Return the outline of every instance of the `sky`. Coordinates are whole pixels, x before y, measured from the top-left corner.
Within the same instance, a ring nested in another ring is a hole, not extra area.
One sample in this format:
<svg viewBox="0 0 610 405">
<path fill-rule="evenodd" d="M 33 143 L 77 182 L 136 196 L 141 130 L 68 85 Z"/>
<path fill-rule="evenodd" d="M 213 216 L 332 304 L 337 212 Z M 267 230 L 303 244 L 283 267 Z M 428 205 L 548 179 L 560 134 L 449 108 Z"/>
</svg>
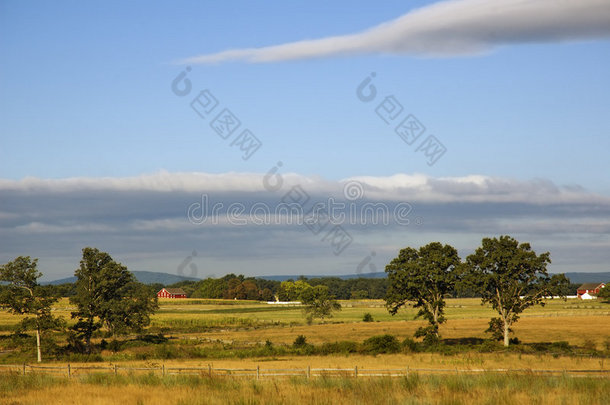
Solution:
<svg viewBox="0 0 610 405">
<path fill-rule="evenodd" d="M 463 258 L 479 246 L 482 238 L 509 234 L 540 252 L 551 251 L 551 272 L 610 271 L 610 102 L 610 2 L 606 0 L 560 1 L 477 0 L 364 2 L 360 1 L 297 1 L 57 2 L 0 0 L 0 263 L 24 254 L 37 257 L 46 281 L 71 275 L 77 267 L 84 246 L 95 246 L 132 269 L 207 277 L 230 273 L 253 275 L 291 274 L 330 275 L 380 271 L 404 246 L 418 247 L 435 240 L 454 245 Z"/>
</svg>

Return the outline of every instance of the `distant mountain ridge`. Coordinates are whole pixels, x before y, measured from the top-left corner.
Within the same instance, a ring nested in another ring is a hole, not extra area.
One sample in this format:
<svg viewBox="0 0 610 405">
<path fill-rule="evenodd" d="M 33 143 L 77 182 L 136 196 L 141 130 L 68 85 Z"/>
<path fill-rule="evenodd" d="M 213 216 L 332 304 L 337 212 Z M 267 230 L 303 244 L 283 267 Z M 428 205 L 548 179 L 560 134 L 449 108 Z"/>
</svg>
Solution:
<svg viewBox="0 0 610 405">
<path fill-rule="evenodd" d="M 144 284 L 152 284 L 157 283 L 165 285 L 169 285 L 184 281 L 199 281 L 200 279 L 192 277 L 182 276 L 174 274 L 160 272 L 142 271 L 132 271 L 132 272 L 138 281 Z M 75 282 L 77 278 L 74 276 L 42 283 L 48 285 L 56 285 Z"/>
<path fill-rule="evenodd" d="M 572 283 L 580 284 L 588 282 L 599 282 L 610 283 L 610 272 L 585 272 L 581 273 L 577 272 L 569 272 L 564 274 L 569 278 Z M 386 278 L 386 272 L 374 272 L 372 273 L 351 274 L 343 275 L 302 275 L 309 279 L 311 278 L 316 278 L 331 277 L 343 279 L 364 278 Z M 300 275 L 274 275 L 272 276 L 258 276 L 258 278 L 277 281 L 285 281 L 290 279 L 295 280 L 302 276 Z"/>
<path fill-rule="evenodd" d="M 300 277 L 304 277 L 309 279 L 316 278 L 336 278 L 343 279 L 366 278 L 386 278 L 386 272 L 374 272 L 372 273 L 346 274 L 347 275 L 281 275 L 261 276 L 257 276 L 257 278 L 276 281 L 296 280 Z"/>
<path fill-rule="evenodd" d="M 141 271 L 132 271 L 139 282 L 146 284 L 152 284 L 157 283 L 165 285 L 169 285 L 184 281 L 198 281 L 202 279 L 161 272 Z M 610 283 L 610 272 L 585 272 L 581 273 L 573 272 L 566 273 L 566 275 L 572 283 L 601 282 Z M 343 279 L 364 278 L 386 278 L 386 272 L 374 272 L 372 273 L 349 274 L 341 275 L 303 275 L 307 279 L 331 277 Z M 255 276 L 258 278 L 276 281 L 297 280 L 301 275 L 272 275 L 268 276 Z M 76 281 L 76 276 L 41 283 L 44 284 L 57 285 L 59 284 L 72 283 Z"/>
<path fill-rule="evenodd" d="M 589 282 L 594 283 L 610 283 L 610 272 L 585 272 L 581 273 L 573 272 L 564 273 L 568 279 L 569 278 L 572 283 L 580 284 Z"/>
</svg>

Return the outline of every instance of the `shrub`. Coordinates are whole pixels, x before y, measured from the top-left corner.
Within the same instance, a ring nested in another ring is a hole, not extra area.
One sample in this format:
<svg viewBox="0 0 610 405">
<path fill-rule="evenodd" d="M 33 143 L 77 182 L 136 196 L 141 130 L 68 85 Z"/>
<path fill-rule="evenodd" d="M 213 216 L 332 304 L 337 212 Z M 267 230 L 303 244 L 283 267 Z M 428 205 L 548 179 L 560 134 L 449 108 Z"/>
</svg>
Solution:
<svg viewBox="0 0 610 405">
<path fill-rule="evenodd" d="M 137 339 L 143 342 L 154 344 L 166 343 L 169 339 L 162 334 L 164 333 L 159 333 L 157 334 L 147 334 L 138 336 Z"/>
<path fill-rule="evenodd" d="M 179 352 L 176 347 L 171 346 L 171 345 L 164 344 L 155 348 L 154 355 L 155 358 L 164 359 L 170 359 L 179 358 Z"/>
<path fill-rule="evenodd" d="M 570 352 L 571 351 L 571 347 L 568 341 L 558 341 L 557 342 L 553 342 L 551 345 L 552 349 L 558 350 L 566 352 Z"/>
<path fill-rule="evenodd" d="M 299 348 L 303 347 L 307 345 L 306 338 L 304 335 L 298 335 L 296 339 L 295 339 L 293 343 L 293 347 L 298 348 Z"/>
<path fill-rule="evenodd" d="M 386 353 L 397 353 L 400 349 L 400 345 L 398 341 L 395 336 L 387 334 L 383 335 L 375 336 L 365 340 L 363 343 L 365 351 L 373 354 Z"/>
<path fill-rule="evenodd" d="M 509 339 L 509 344 L 513 345 L 517 345 L 522 343 L 521 342 L 517 337 L 514 337 Z"/>
<path fill-rule="evenodd" d="M 363 322 L 372 322 L 374 321 L 373 316 L 369 313 L 365 313 L 363 317 Z"/>
<path fill-rule="evenodd" d="M 411 338 L 408 337 L 404 339 L 402 343 L 403 351 L 408 352 L 416 352 L 417 350 L 417 343 Z"/>
<path fill-rule="evenodd" d="M 344 354 L 356 353 L 359 348 L 357 343 L 352 341 L 338 341 L 340 342 L 329 343 L 325 343 L 320 346 L 316 348 L 318 354 L 326 355 L 331 354 L 339 353 Z"/>
<path fill-rule="evenodd" d="M 479 347 L 479 352 L 484 352 L 482 353 L 496 351 L 499 347 L 498 343 L 492 340 L 485 340 Z"/>
<path fill-rule="evenodd" d="M 123 345 L 123 342 L 116 339 L 114 339 L 107 345 L 107 349 L 110 350 L 115 353 L 121 350 Z"/>
<path fill-rule="evenodd" d="M 426 346 L 433 346 L 439 344 L 438 329 L 438 325 L 433 325 L 435 326 L 420 327 L 416 332 L 414 336 L 416 337 L 423 337 L 423 341 Z"/>
</svg>

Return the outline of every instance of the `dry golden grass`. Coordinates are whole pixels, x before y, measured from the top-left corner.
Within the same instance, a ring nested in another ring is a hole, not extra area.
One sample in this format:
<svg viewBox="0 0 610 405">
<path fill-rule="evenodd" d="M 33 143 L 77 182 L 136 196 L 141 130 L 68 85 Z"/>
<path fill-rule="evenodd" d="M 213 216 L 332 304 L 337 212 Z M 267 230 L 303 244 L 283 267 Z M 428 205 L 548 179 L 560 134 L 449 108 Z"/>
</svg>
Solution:
<svg viewBox="0 0 610 405">
<path fill-rule="evenodd" d="M 540 404 L 577 403 L 589 404 L 606 403 L 610 389 L 610 379 L 574 378 L 565 376 L 513 375 L 437 375 L 411 374 L 411 378 L 311 378 L 286 378 L 257 380 L 221 377 L 212 378 L 161 376 L 158 370 L 153 373 L 120 371 L 116 377 L 109 372 L 88 375 L 83 371 L 77 371 L 71 381 L 64 377 L 0 375 L 0 403 L 15 404 L 142 404 L 146 403 L 211 404 L 260 404 L 308 403 L 333 404 L 397 403 L 468 404 L 536 403 Z M 175 301 L 163 300 L 160 311 L 153 319 L 155 326 L 169 328 L 168 335 L 185 338 L 197 345 L 199 338 L 229 341 L 239 344 L 270 342 L 290 345 L 298 335 L 305 335 L 309 343 L 318 344 L 346 340 L 360 342 L 374 335 L 391 334 L 399 338 L 412 337 L 415 330 L 426 322 L 414 320 L 415 310 L 406 308 L 395 317 L 389 316 L 381 301 L 344 302 L 344 308 L 331 321 L 336 323 L 305 325 L 300 309 L 279 310 L 268 305 L 252 302 L 212 302 L 203 300 Z M 425 353 L 378 355 L 285 356 L 252 358 L 120 361 L 119 366 L 144 367 L 197 367 L 283 369 L 329 368 L 390 369 L 422 368 L 445 369 L 609 369 L 602 358 L 576 357 L 495 352 L 485 353 L 470 351 L 452 355 Z M 610 306 L 572 300 L 568 302 L 553 300 L 544 308 L 537 307 L 528 310 L 513 328 L 517 337 L 525 343 L 563 341 L 579 346 L 590 340 L 601 350 L 610 339 Z M 483 332 L 494 313 L 477 299 L 447 300 L 447 323 L 440 328 L 443 338 L 488 337 Z M 6 334 L 21 318 L 0 311 L 0 329 Z M 190 325 L 213 325 L 213 329 L 185 334 L 171 325 Z M 64 298 L 57 305 L 54 312 L 69 319 L 70 305 Z M 379 322 L 361 323 L 363 315 L 368 312 Z M 115 363 L 105 362 L 95 364 L 109 366 Z M 66 363 L 54 362 L 59 367 Z"/>
<path fill-rule="evenodd" d="M 153 367 L 158 369 L 155 373 L 160 374 L 161 364 L 168 368 L 187 367 L 195 367 L 206 368 L 210 365 L 215 368 L 242 368 L 255 369 L 259 366 L 263 369 L 305 369 L 309 366 L 313 368 L 339 368 L 352 369 L 356 366 L 360 369 L 403 369 L 409 368 L 458 370 L 481 369 L 516 369 L 535 370 L 542 369 L 565 370 L 610 370 L 610 361 L 599 358 L 559 356 L 555 357 L 548 354 L 523 354 L 508 352 L 496 352 L 488 353 L 466 352 L 453 355 L 444 355 L 436 353 L 384 354 L 374 356 L 360 354 L 316 356 L 299 356 L 295 355 L 238 359 L 181 359 L 137 361 L 104 362 L 95 364 L 71 362 L 72 369 L 82 366 L 103 366 L 111 368 L 115 364 L 124 367 Z M 54 362 L 53 367 L 66 367 L 66 362 Z M 78 376 L 90 371 L 75 371 Z M 65 375 L 67 371 L 61 371 L 60 375 Z M 128 373 L 119 369 L 119 373 Z"/>
<path fill-rule="evenodd" d="M 94 376 L 80 380 L 37 380 L 33 378 L 20 389 L 0 391 L 0 402 L 10 404 L 142 404 L 289 404 L 404 404 L 419 403 L 442 404 L 518 404 L 525 403 L 548 404 L 568 403 L 575 404 L 605 404 L 610 383 L 607 379 L 536 376 L 532 375 L 432 376 L 412 375 L 408 378 L 358 378 L 313 378 L 309 380 L 302 378 L 263 380 L 259 381 L 231 378 L 170 377 L 163 379 L 152 376 L 107 378 Z"/>
<path fill-rule="evenodd" d="M 420 326 L 425 325 L 425 321 L 394 321 L 385 322 L 330 324 L 301 325 L 297 326 L 248 330 L 229 330 L 208 332 L 204 334 L 188 334 L 183 336 L 204 336 L 208 338 L 240 342 L 264 342 L 268 339 L 275 343 L 292 343 L 298 335 L 305 335 L 308 341 L 315 344 L 343 340 L 361 341 L 374 335 L 391 334 L 399 338 L 412 337 L 414 333 Z M 515 335 L 524 342 L 543 342 L 566 341 L 574 345 L 582 345 L 587 340 L 593 341 L 601 350 L 606 341 L 610 339 L 610 316 L 587 316 L 525 317 L 519 320 L 514 326 Z M 488 318 L 458 319 L 450 320 L 441 326 L 440 333 L 445 338 L 489 337 L 484 331 L 488 325 Z"/>
</svg>

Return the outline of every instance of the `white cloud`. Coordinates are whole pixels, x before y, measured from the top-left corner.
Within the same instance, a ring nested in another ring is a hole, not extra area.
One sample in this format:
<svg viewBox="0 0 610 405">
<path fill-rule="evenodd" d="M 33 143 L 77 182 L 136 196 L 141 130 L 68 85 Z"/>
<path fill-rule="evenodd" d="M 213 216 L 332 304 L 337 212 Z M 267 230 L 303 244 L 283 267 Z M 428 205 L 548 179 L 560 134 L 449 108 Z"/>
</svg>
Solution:
<svg viewBox="0 0 610 405">
<path fill-rule="evenodd" d="M 207 64 L 228 61 L 243 61 L 256 63 L 374 53 L 446 56 L 480 53 L 502 45 L 538 42 L 551 42 L 596 39 L 610 36 L 610 2 L 605 0 L 455 0 L 441 2 L 412 11 L 392 21 L 386 22 L 360 33 L 294 42 L 258 48 L 236 49 L 192 57 L 179 61 L 185 64 Z"/>
<path fill-rule="evenodd" d="M 560 187 L 547 180 L 536 179 L 527 181 L 479 175 L 472 175 L 460 177 L 444 177 L 436 178 L 420 174 L 413 175 L 403 174 L 397 174 L 389 177 L 375 177 L 365 176 L 355 177 L 348 179 L 361 182 L 365 187 L 367 197 L 375 199 L 390 200 L 408 199 L 408 201 L 435 202 L 471 202 L 482 203 L 486 202 L 505 203 L 551 204 L 572 203 L 598 203 L 606 205 L 610 204 L 610 198 L 590 193 L 578 187 Z"/>
<path fill-rule="evenodd" d="M 101 224 L 81 224 L 77 225 L 73 224 L 60 224 L 62 225 L 44 223 L 37 221 L 36 221 L 14 227 L 14 231 L 24 234 L 69 234 L 96 233 L 117 231 L 118 227 L 113 227 Z"/>
<path fill-rule="evenodd" d="M 152 193 L 187 194 L 206 193 L 212 198 L 224 198 L 231 194 L 240 195 L 243 201 L 276 200 L 293 187 L 299 185 L 309 194 L 317 198 L 343 198 L 343 188 L 349 181 L 357 181 L 362 185 L 365 199 L 380 201 L 399 201 L 437 203 L 466 202 L 475 203 L 512 203 L 547 204 L 576 203 L 610 205 L 610 198 L 592 193 L 578 187 L 560 187 L 547 180 L 537 179 L 527 181 L 480 175 L 472 175 L 457 177 L 433 177 L 422 174 L 397 174 L 390 176 L 356 176 L 337 181 L 326 180 L 319 177 L 309 177 L 294 173 L 282 174 L 282 188 L 276 192 L 268 191 L 264 185 L 265 174 L 232 172 L 219 174 L 201 173 L 171 173 L 163 171 L 157 173 L 123 178 L 77 178 L 55 179 L 28 178 L 20 180 L 0 179 L 0 193 L 9 194 L 18 193 L 55 195 L 75 193 L 85 195 L 111 193 L 106 197 L 112 201 L 112 192 L 137 194 L 141 196 L 148 192 Z M 15 217 L 15 213 L 8 211 L 5 207 L 0 219 Z"/>
</svg>

